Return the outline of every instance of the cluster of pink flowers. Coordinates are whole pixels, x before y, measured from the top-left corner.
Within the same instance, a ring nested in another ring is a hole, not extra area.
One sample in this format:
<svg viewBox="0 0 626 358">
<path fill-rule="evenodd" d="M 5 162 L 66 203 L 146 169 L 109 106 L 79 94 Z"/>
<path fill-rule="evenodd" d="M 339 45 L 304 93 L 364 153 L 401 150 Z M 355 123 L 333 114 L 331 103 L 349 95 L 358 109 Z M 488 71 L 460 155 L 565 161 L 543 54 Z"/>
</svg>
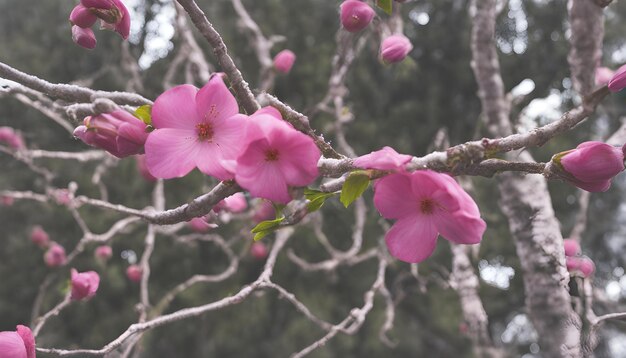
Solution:
<svg viewBox="0 0 626 358">
<path fill-rule="evenodd" d="M 3 143 L 13 149 L 17 150 L 25 148 L 25 144 L 23 139 L 21 135 L 12 128 L 10 127 L 0 127 L 0 143 Z"/>
<path fill-rule="evenodd" d="M 575 149 L 556 154 L 553 158 L 553 162 L 561 166 L 566 173 L 565 179 L 580 188 L 590 192 L 602 192 L 607 191 L 610 187 L 612 178 L 614 177 L 625 169 L 624 161 L 626 146 L 619 148 L 602 142 L 594 141 L 589 141 L 580 144 Z"/>
<path fill-rule="evenodd" d="M 36 358 L 35 341 L 32 332 L 28 327 L 22 325 L 18 325 L 15 331 L 4 331 L 0 332 L 0 358 Z"/>
<path fill-rule="evenodd" d="M 595 265 L 591 259 L 586 256 L 582 256 L 582 251 L 580 245 L 577 240 L 571 239 L 565 239 L 563 241 L 566 259 L 566 266 L 571 275 L 579 275 L 585 278 L 590 277 L 595 270 Z"/>
<path fill-rule="evenodd" d="M 357 0 L 345 0 L 340 7 L 340 18 L 343 28 L 350 32 L 358 32 L 366 28 L 371 22 L 375 15 L 375 12 L 366 2 Z M 380 52 L 381 58 L 383 62 L 388 64 L 400 62 L 405 59 L 413 47 L 409 39 L 405 36 L 401 34 L 395 34 L 385 38 L 381 43 Z"/>
<path fill-rule="evenodd" d="M 201 89 L 188 85 L 177 86 L 165 92 L 156 99 L 152 112 L 152 123 L 155 128 L 145 142 L 146 164 L 151 175 L 158 178 L 172 178 L 186 176 L 194 167 L 206 174 L 221 180 L 234 180 L 254 196 L 284 203 L 290 202 L 289 186 L 304 186 L 309 184 L 318 176 L 317 163 L 321 155 L 311 138 L 301 133 L 282 120 L 280 113 L 271 107 L 264 108 L 249 116 L 240 114 L 237 102 L 220 75 L 216 75 Z"/>
<path fill-rule="evenodd" d="M 145 123 L 129 113 L 123 110 L 117 110 L 110 113 L 105 113 L 95 116 L 86 117 L 83 122 L 84 124 L 78 127 L 74 131 L 74 135 L 80 139 L 85 143 L 92 146 L 102 148 L 118 158 L 123 158 L 132 155 L 143 153 L 144 144 L 148 136 Z"/>
<path fill-rule="evenodd" d="M 72 38 L 75 43 L 87 49 L 93 49 L 96 45 L 96 39 L 92 27 L 99 18 L 101 21 L 101 28 L 115 31 L 122 36 L 123 39 L 128 39 L 130 32 L 130 13 L 121 0 L 82 0 L 71 12 L 69 19 L 72 24 Z"/>
</svg>

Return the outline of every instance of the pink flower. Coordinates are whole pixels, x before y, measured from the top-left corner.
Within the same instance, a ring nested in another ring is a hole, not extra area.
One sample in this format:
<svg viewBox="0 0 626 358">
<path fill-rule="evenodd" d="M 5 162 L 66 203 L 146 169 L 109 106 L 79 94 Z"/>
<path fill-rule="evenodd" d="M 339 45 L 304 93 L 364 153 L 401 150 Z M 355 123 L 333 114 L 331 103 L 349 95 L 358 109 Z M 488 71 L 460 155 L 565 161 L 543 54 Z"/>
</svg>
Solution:
<svg viewBox="0 0 626 358">
<path fill-rule="evenodd" d="M 12 206 L 14 203 L 14 198 L 9 196 L 5 196 L 3 195 L 1 196 L 0 197 L 0 204 L 3 206 Z"/>
<path fill-rule="evenodd" d="M 0 358 L 36 358 L 35 341 L 32 332 L 28 327 L 22 325 L 18 325 L 15 332 L 11 331 L 6 331 L 0 332 Z"/>
<path fill-rule="evenodd" d="M 72 201 L 72 197 L 68 189 L 57 189 L 52 193 L 55 200 L 57 204 L 62 205 L 69 205 Z"/>
<path fill-rule="evenodd" d="M 563 241 L 565 253 L 566 256 L 571 257 L 580 255 L 581 251 L 581 249 L 580 245 L 576 240 L 572 239 L 564 239 Z"/>
<path fill-rule="evenodd" d="M 49 236 L 43 229 L 41 226 L 36 226 L 32 229 L 30 237 L 31 241 L 37 245 L 42 248 L 44 248 L 48 246 L 50 241 Z"/>
<path fill-rule="evenodd" d="M 136 159 L 137 168 L 139 172 L 144 179 L 149 182 L 153 182 L 157 180 L 150 172 L 147 166 L 146 162 L 145 155 L 138 155 L 137 154 Z"/>
<path fill-rule="evenodd" d="M 595 265 L 593 261 L 590 258 L 586 257 L 582 257 L 581 260 L 579 268 L 580 271 L 585 278 L 590 277 L 595 271 Z"/>
<path fill-rule="evenodd" d="M 202 89 L 189 85 L 177 86 L 161 94 L 156 100 L 152 110 L 152 124 L 157 129 L 150 134 L 146 143 L 146 163 L 151 174 L 156 177 L 165 179 L 185 176 L 196 167 L 202 172 L 222 180 L 233 179 L 233 174 L 224 167 L 224 161 L 234 160 L 240 152 L 246 124 L 246 116 L 239 114 L 239 108 L 235 99 L 224 83 L 220 75 L 214 75 Z"/>
<path fill-rule="evenodd" d="M 609 81 L 608 83 L 608 87 L 610 91 L 614 92 L 618 92 L 625 88 L 626 86 L 626 65 L 623 65 L 618 69 Z"/>
<path fill-rule="evenodd" d="M 259 199 L 259 202 L 256 207 L 253 216 L 253 220 L 256 224 L 262 221 L 273 219 L 275 217 L 276 213 L 275 209 L 271 202 L 263 199 Z"/>
<path fill-rule="evenodd" d="M 382 42 L 380 51 L 382 59 L 386 63 L 396 63 L 404 60 L 413 47 L 409 39 L 401 34 L 393 35 L 388 37 Z"/>
<path fill-rule="evenodd" d="M 95 49 L 97 42 L 94 32 L 91 28 L 82 28 L 76 25 L 72 26 L 72 38 L 73 42 L 82 47 L 88 49 Z"/>
<path fill-rule="evenodd" d="M 206 218 L 202 217 L 197 217 L 192 219 L 188 222 L 188 226 L 194 231 L 200 233 L 205 233 L 212 229 L 217 227 L 217 225 L 216 224 L 207 222 Z"/>
<path fill-rule="evenodd" d="M 106 113 L 95 116 L 85 117 L 84 124 L 78 127 L 74 131 L 74 135 L 88 145 L 104 149 L 113 155 L 119 158 L 123 158 L 132 155 L 143 153 L 144 149 L 144 144 L 148 136 L 146 129 L 146 125 L 140 120 L 124 110 L 117 110 L 110 113 Z"/>
<path fill-rule="evenodd" d="M 48 250 L 44 256 L 44 260 L 47 266 L 52 267 L 57 267 L 65 265 L 67 261 L 65 250 L 62 246 L 58 244 L 53 242 Z"/>
<path fill-rule="evenodd" d="M 286 204 L 291 200 L 288 186 L 305 186 L 313 182 L 318 175 L 317 163 L 321 155 L 319 150 L 311 138 L 295 129 L 289 124 L 281 119 L 280 113 L 273 108 L 267 107 L 258 111 L 250 117 L 245 139 L 246 146 L 237 159 L 236 164 L 235 177 L 238 184 L 247 190 L 254 196 Z"/>
<path fill-rule="evenodd" d="M 95 295 L 100 283 L 100 279 L 99 275 L 95 271 L 91 271 L 80 273 L 76 270 L 72 268 L 71 271 L 71 300 L 77 300 L 90 299 Z"/>
<path fill-rule="evenodd" d="M 105 261 L 109 260 L 112 257 L 113 253 L 111 246 L 103 245 L 98 247 L 97 247 L 95 251 L 95 256 L 98 260 Z"/>
<path fill-rule="evenodd" d="M 362 30 L 369 25 L 375 15 L 374 11 L 367 3 L 356 0 L 345 0 L 340 7 L 340 17 L 343 27 L 350 32 L 357 32 Z"/>
<path fill-rule="evenodd" d="M 554 161 L 561 166 L 571 177 L 564 178 L 580 188 L 590 192 L 603 192 L 608 190 L 611 184 L 611 179 L 624 170 L 624 148 L 618 148 L 605 143 L 594 141 L 589 141 L 579 144 L 576 149 L 560 153 L 554 156 Z"/>
<path fill-rule="evenodd" d="M 600 67 L 596 68 L 595 76 L 595 80 L 596 86 L 602 86 L 607 85 L 609 81 L 610 81 L 614 74 L 614 71 L 606 67 Z"/>
<path fill-rule="evenodd" d="M 247 203 L 244 193 L 236 193 L 232 195 L 219 202 L 213 209 L 216 212 L 220 212 L 218 211 L 225 210 L 234 213 L 239 213 L 247 209 Z"/>
<path fill-rule="evenodd" d="M 387 247 L 393 256 L 403 261 L 413 263 L 420 262 L 431 256 L 435 248 L 438 234 L 450 241 L 459 244 L 475 244 L 479 243 L 486 228 L 486 224 L 480 217 L 479 209 L 473 200 L 459 185 L 452 177 L 428 170 L 424 170 L 408 174 L 391 174 L 379 180 L 375 190 L 374 203 L 379 212 L 386 218 L 397 220 L 385 237 Z"/>
<path fill-rule="evenodd" d="M 72 35 L 74 42 L 85 48 L 91 49 L 95 48 L 96 44 L 95 34 L 91 28 L 99 18 L 101 21 L 101 28 L 114 31 L 121 35 L 123 39 L 128 39 L 130 31 L 130 13 L 121 0 L 81 0 L 81 3 L 76 6 L 72 11 L 69 18 L 70 22 L 74 25 L 72 28 Z"/>
<path fill-rule="evenodd" d="M 290 50 L 285 49 L 279 52 L 274 58 L 274 66 L 278 72 L 285 73 L 289 73 L 296 59 L 296 55 Z"/>
<path fill-rule="evenodd" d="M 355 167 L 366 169 L 389 170 L 401 170 L 406 164 L 410 162 L 412 157 L 409 155 L 398 154 L 393 148 L 386 146 L 382 149 L 369 154 L 361 156 L 355 159 L 353 163 Z"/>
<path fill-rule="evenodd" d="M 127 278 L 133 282 L 140 282 L 142 278 L 143 272 L 141 268 L 137 265 L 131 265 L 127 268 L 126 272 Z"/>
<path fill-rule="evenodd" d="M 266 258 L 268 254 L 268 252 L 267 248 L 263 243 L 259 242 L 254 242 L 251 246 L 250 252 L 251 252 L 252 257 L 258 260 L 262 260 Z"/>
<path fill-rule="evenodd" d="M 595 271 L 595 265 L 591 259 L 585 256 L 581 257 L 566 257 L 566 266 L 568 271 L 572 274 L 576 274 L 586 278 L 591 276 Z"/>
<path fill-rule="evenodd" d="M 13 128 L 9 127 L 0 127 L 0 142 L 5 144 L 10 147 L 14 149 L 24 149 L 25 145 L 23 139 L 20 134 L 16 132 Z"/>
</svg>

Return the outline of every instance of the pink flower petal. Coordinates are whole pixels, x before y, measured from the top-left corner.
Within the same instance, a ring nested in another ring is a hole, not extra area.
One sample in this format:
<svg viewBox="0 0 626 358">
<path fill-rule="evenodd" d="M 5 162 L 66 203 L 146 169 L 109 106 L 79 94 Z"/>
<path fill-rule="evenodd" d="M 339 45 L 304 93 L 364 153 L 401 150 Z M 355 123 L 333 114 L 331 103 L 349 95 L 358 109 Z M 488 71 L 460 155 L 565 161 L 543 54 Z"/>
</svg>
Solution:
<svg viewBox="0 0 626 358">
<path fill-rule="evenodd" d="M 377 181 L 374 196 L 374 202 L 375 206 L 382 216 L 388 219 L 397 219 L 418 214 L 419 204 L 413 194 L 411 188 L 411 183 L 409 175 L 403 174 L 391 174 Z"/>
<path fill-rule="evenodd" d="M 197 144 L 199 148 L 198 153 L 195 158 L 195 164 L 202 173 L 215 177 L 220 180 L 229 180 L 234 178 L 233 173 L 226 168 L 223 164 L 222 156 L 220 147 L 216 143 L 204 142 L 198 142 Z"/>
<path fill-rule="evenodd" d="M 239 113 L 239 108 L 235 98 L 223 82 L 222 76 L 218 75 L 214 75 L 205 86 L 198 91 L 195 97 L 197 107 L 198 117 L 204 122 L 210 122 L 221 121 Z"/>
<path fill-rule="evenodd" d="M 318 175 L 318 170 L 317 166 L 321 153 L 311 138 L 302 133 L 298 132 L 291 128 L 289 131 L 274 131 L 270 137 L 273 147 L 279 148 L 279 156 L 278 164 L 284 176 L 287 183 L 292 186 L 305 186 L 313 182 Z"/>
<path fill-rule="evenodd" d="M 486 223 L 479 217 L 475 216 L 459 211 L 454 213 L 450 213 L 444 210 L 437 210 L 435 214 L 431 216 L 433 222 L 438 232 L 446 239 L 458 244 L 476 244 L 480 242 L 486 229 Z"/>
<path fill-rule="evenodd" d="M 283 175 L 278 166 L 274 163 L 269 163 L 265 161 L 265 151 L 269 148 L 269 144 L 266 139 L 260 139 L 249 144 L 247 149 L 241 154 L 237 160 L 236 179 L 237 183 L 250 192 L 253 196 L 287 204 L 292 198 L 289 196 L 288 187 Z"/>
<path fill-rule="evenodd" d="M 437 232 L 431 220 L 417 216 L 412 216 L 397 221 L 387 233 L 385 237 L 386 245 L 392 256 L 400 260 L 411 263 L 417 263 L 422 261 L 431 256 L 436 246 Z"/>
<path fill-rule="evenodd" d="M 17 334 L 22 338 L 27 354 L 27 358 L 36 358 L 35 341 L 32 332 L 30 328 L 19 324 L 16 328 L 17 330 Z"/>
<path fill-rule="evenodd" d="M 443 174 L 428 170 L 422 170 L 411 173 L 410 177 L 411 181 L 411 187 L 415 197 L 419 200 L 424 198 L 428 198 L 434 200 L 438 206 L 445 208 L 448 212 L 458 211 L 460 207 L 459 198 L 453 194 L 457 193 L 456 187 L 458 184 L 451 178 L 445 174 Z"/>
<path fill-rule="evenodd" d="M 409 155 L 400 154 L 390 147 L 386 146 L 380 150 L 372 152 L 369 154 L 358 157 L 354 161 L 354 166 L 364 169 L 393 170 L 398 170 L 411 161 L 412 157 Z"/>
<path fill-rule="evenodd" d="M 84 7 L 81 3 L 73 9 L 70 15 L 69 19 L 73 24 L 82 28 L 88 28 L 94 25 L 97 20 L 97 18 L 89 9 Z"/>
<path fill-rule="evenodd" d="M 195 132 L 189 130 L 165 128 L 153 131 L 148 137 L 145 144 L 146 160 L 146 164 L 150 172 L 154 177 L 166 179 L 184 176 L 196 167 L 197 157 L 200 147 L 197 137 Z"/>
<path fill-rule="evenodd" d="M 201 118 L 198 114 L 196 108 L 196 102 L 195 97 L 198 92 L 197 88 L 191 85 L 181 85 L 172 88 L 160 95 L 155 101 L 152 111 L 152 125 L 156 128 L 170 128 L 196 130 L 196 125 L 201 123 Z"/>
<path fill-rule="evenodd" d="M 213 141 L 217 144 L 221 153 L 221 159 L 228 160 L 236 159 L 241 152 L 244 138 L 248 121 L 248 117 L 241 114 L 236 114 L 213 125 L 214 137 Z"/>
<path fill-rule="evenodd" d="M 29 358 L 26 349 L 24 342 L 20 335 L 15 332 L 11 332 L 5 331 L 0 333 L 0 350 L 2 357 L 13 358 Z"/>
</svg>

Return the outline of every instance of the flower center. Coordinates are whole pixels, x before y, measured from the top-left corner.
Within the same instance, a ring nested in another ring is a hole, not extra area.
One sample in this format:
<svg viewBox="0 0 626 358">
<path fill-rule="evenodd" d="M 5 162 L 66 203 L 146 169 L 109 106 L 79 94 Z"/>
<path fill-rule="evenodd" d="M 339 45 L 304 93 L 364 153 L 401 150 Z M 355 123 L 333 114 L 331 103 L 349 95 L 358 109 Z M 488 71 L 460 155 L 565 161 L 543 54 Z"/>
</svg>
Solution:
<svg viewBox="0 0 626 358">
<path fill-rule="evenodd" d="M 197 124 L 196 127 L 197 133 L 200 140 L 205 140 L 210 141 L 212 138 L 214 134 L 213 127 L 209 124 L 203 123 L 201 124 Z"/>
<path fill-rule="evenodd" d="M 277 161 L 279 158 L 279 154 L 278 150 L 274 149 L 270 149 L 265 152 L 265 160 L 269 162 L 273 161 Z"/>
<path fill-rule="evenodd" d="M 433 213 L 435 208 L 435 202 L 431 199 L 422 199 L 420 203 L 420 210 L 422 214 L 429 215 Z"/>
</svg>

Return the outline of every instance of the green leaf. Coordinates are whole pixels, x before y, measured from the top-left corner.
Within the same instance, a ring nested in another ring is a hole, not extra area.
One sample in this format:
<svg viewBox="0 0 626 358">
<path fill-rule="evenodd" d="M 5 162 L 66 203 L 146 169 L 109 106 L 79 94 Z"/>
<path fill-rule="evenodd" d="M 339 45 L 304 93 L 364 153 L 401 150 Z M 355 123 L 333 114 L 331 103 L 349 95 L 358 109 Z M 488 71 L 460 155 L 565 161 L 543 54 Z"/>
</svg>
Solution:
<svg viewBox="0 0 626 358">
<path fill-rule="evenodd" d="M 323 205 L 327 199 L 335 195 L 337 193 L 329 193 L 316 190 L 308 188 L 304 188 L 304 194 L 305 198 L 310 201 L 307 205 L 307 209 L 309 213 L 319 210 Z"/>
<path fill-rule="evenodd" d="M 393 14 L 392 13 L 392 4 L 393 0 L 376 0 L 376 5 L 386 13 L 389 15 Z"/>
<path fill-rule="evenodd" d="M 284 221 L 285 217 L 282 217 L 272 220 L 263 221 L 256 225 L 250 232 L 255 234 L 254 239 L 256 242 L 279 228 L 281 222 Z"/>
<path fill-rule="evenodd" d="M 152 106 L 150 105 L 144 105 L 137 108 L 134 113 L 134 116 L 138 118 L 143 121 L 146 125 L 151 125 L 152 121 L 151 120 L 151 114 Z"/>
<path fill-rule="evenodd" d="M 363 194 L 368 187 L 370 182 L 370 178 L 367 172 L 363 171 L 354 171 L 349 174 L 343 186 L 340 197 L 340 200 L 346 208 L 353 202 Z"/>
</svg>

